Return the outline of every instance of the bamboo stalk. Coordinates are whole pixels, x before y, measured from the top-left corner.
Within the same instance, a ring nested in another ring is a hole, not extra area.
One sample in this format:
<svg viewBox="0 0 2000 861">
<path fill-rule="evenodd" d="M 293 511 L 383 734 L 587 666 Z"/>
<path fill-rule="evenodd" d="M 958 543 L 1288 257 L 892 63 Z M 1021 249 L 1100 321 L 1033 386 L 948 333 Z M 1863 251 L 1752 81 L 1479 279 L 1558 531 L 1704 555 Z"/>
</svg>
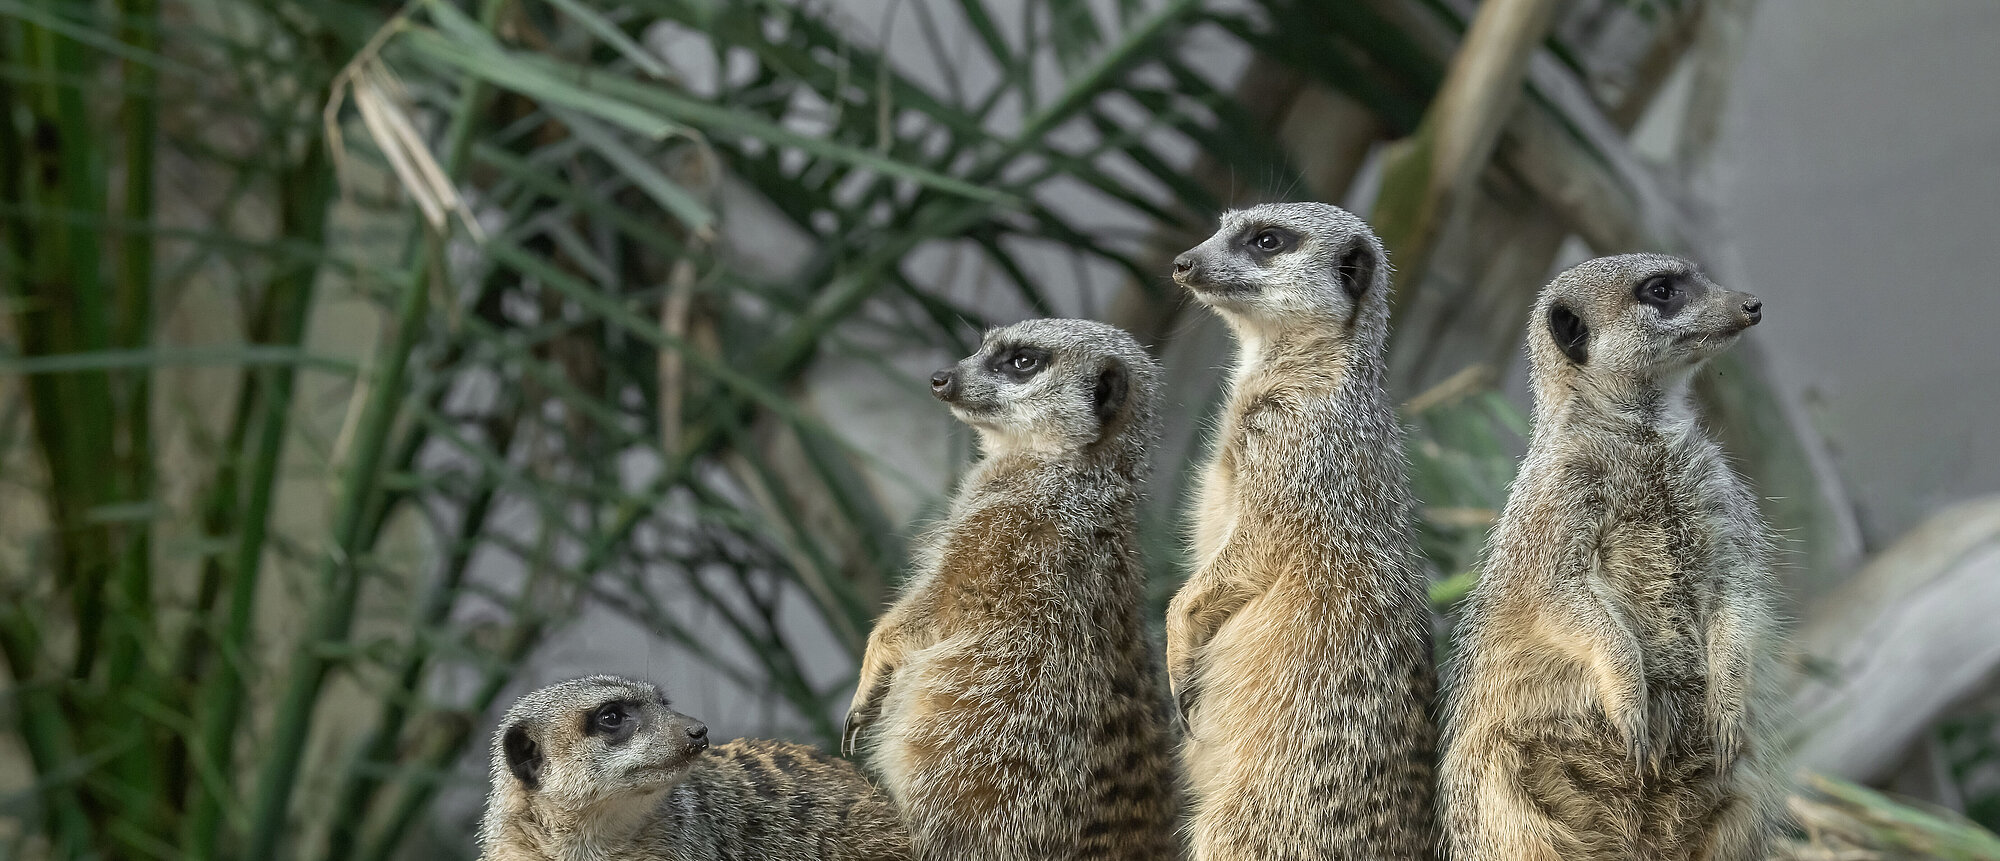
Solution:
<svg viewBox="0 0 2000 861">
<path fill-rule="evenodd" d="M 216 772 L 233 775 L 236 732 L 245 706 L 245 664 L 249 659 L 259 583 L 297 374 L 295 365 L 258 370 L 245 378 L 246 400 L 238 404 L 243 439 L 254 440 L 243 475 L 229 460 L 217 471 L 217 493 L 227 494 L 229 504 L 218 514 L 237 537 L 227 564 L 212 560 L 209 569 L 219 576 L 217 594 L 229 596 L 215 648 L 218 659 L 204 680 L 199 697 L 200 730 L 194 755 Z M 324 144 L 313 140 L 284 187 L 280 220 L 284 233 L 317 242 L 325 239 L 327 209 L 334 193 Z M 303 343 L 319 272 L 316 265 L 301 263 L 271 281 L 265 310 L 273 324 L 272 342 L 294 347 Z M 224 801 L 210 787 L 190 785 L 191 805 L 183 823 L 183 837 L 190 859 L 215 858 Z M 232 503 L 240 492 L 244 498 L 240 510 Z M 233 448 L 223 456 L 232 459 L 241 455 Z"/>
<path fill-rule="evenodd" d="M 118 709 L 151 621 L 144 558 L 129 552 L 129 534 L 96 515 L 103 507 L 129 501 L 120 463 L 120 433 L 131 426 L 115 398 L 109 375 L 102 370 L 33 377 L 26 382 L 35 435 L 48 470 L 49 515 L 55 538 L 52 562 L 59 590 L 67 591 L 75 636 L 68 677 L 59 683 L 44 676 L 49 698 L 33 703 L 38 745 L 37 769 L 45 778 L 76 770 L 81 778 L 74 802 L 89 820 L 92 845 L 137 851 L 149 813 L 145 789 L 151 778 L 142 745 L 132 744 L 134 734 L 146 732 L 144 722 L 95 720 L 93 716 Z M 17 232 L 21 278 L 10 285 L 19 302 L 15 328 L 25 354 L 32 356 L 101 350 L 112 345 L 115 291 L 104 280 L 105 237 L 90 220 L 62 218 L 62 212 L 104 216 L 108 203 L 104 145 L 87 100 L 93 89 L 60 82 L 90 80 L 102 62 L 99 53 L 76 41 L 59 11 L 46 7 L 35 20 L 17 19 L 23 64 L 40 72 L 42 85 L 25 88 L 20 104 L 33 132 L 11 169 L 23 171 L 10 188 L 22 217 Z M 72 802 L 50 791 L 55 826 L 66 831 L 74 827 Z M 74 758 L 80 750 L 115 750 L 109 770 Z M 44 724 L 58 720 L 76 733 L 67 743 Z M 24 668 L 34 673 L 41 662 L 29 661 Z"/>
<path fill-rule="evenodd" d="M 0 601 L 0 655 L 4 657 L 13 680 L 22 743 L 37 774 L 45 778 L 68 771 L 78 759 L 70 722 L 53 690 L 53 684 L 39 667 L 39 635 L 27 611 L 27 603 L 11 600 Z M 93 826 L 83 802 L 66 782 L 45 787 L 38 793 L 56 857 L 83 858 L 91 853 Z"/>
<path fill-rule="evenodd" d="M 114 550 L 115 612 L 117 620 L 107 657 L 106 691 L 113 702 L 159 701 L 172 681 L 142 667 L 143 654 L 157 642 L 152 582 L 151 536 L 152 518 L 107 528 Z M 111 723 L 122 753 L 110 766 L 129 800 L 120 813 L 130 832 L 115 823 L 106 832 L 120 834 L 129 848 L 157 847 L 172 829 L 163 778 L 168 732 L 139 717 L 141 710 L 125 707 L 116 710 L 133 717 Z M 151 426 L 150 367 L 106 376 L 114 427 L 105 465 L 112 473 L 112 499 L 133 504 L 153 499 L 155 487 Z M 147 223 L 153 213 L 157 78 L 152 64 L 127 57 L 123 62 L 124 92 L 121 151 L 124 173 L 122 219 L 127 224 Z M 147 349 L 153 339 L 153 235 L 148 231 L 117 232 L 117 268 L 111 294 L 110 345 L 123 349 Z M 151 54 L 157 48 L 158 8 L 156 0 L 123 0 L 115 8 L 119 17 L 119 41 L 139 51 Z"/>
<path fill-rule="evenodd" d="M 497 495 L 498 484 L 486 483 L 467 506 L 455 541 L 451 546 L 437 579 L 428 590 L 412 619 L 413 640 L 393 675 L 395 693 L 386 698 L 370 733 L 350 760 L 334 805 L 324 859 L 351 859 L 360 846 L 360 824 L 395 761 L 395 749 L 413 709 L 412 704 L 430 662 L 431 651 L 425 644 L 428 633 L 445 624 L 455 606 Z M 512 421 L 496 422 L 497 432 L 489 444 L 497 451 L 506 452 L 511 444 L 512 429 L 521 417 L 517 410 Z"/>
<path fill-rule="evenodd" d="M 385 500 L 376 498 L 382 455 L 405 393 L 404 372 L 425 319 L 429 292 L 445 279 L 444 236 L 427 231 L 420 264 L 403 292 L 394 332 L 377 352 L 378 375 L 371 381 L 370 397 L 357 426 L 353 456 L 345 470 L 347 478 L 337 509 L 333 545 L 322 564 L 321 580 L 334 588 L 316 615 L 315 636 L 325 643 L 346 639 L 358 596 L 360 574 L 353 569 L 355 557 L 374 545 L 386 516 Z M 289 796 L 296 783 L 296 771 L 310 727 L 313 709 L 331 663 L 319 651 L 321 643 L 309 639 L 301 644 L 279 712 L 274 754 L 268 757 L 258 776 L 259 789 L 248 845 L 248 858 L 271 857 L 287 818 Z M 472 81 L 462 93 L 446 133 L 446 151 L 441 169 L 447 177 L 457 177 L 468 160 L 474 120 L 492 93 L 488 85 Z M 502 0 L 483 0 L 480 24 L 491 31 L 503 6 Z M 336 832 L 356 823 L 335 822 Z M 418 449 L 413 445 L 404 449 L 412 454 Z"/>
<path fill-rule="evenodd" d="M 357 424 L 349 459 L 342 467 L 341 491 L 335 506 L 334 523 L 318 576 L 320 603 L 313 611 L 285 677 L 288 682 L 277 708 L 273 732 L 256 780 L 256 793 L 245 857 L 261 859 L 275 857 L 278 844 L 288 824 L 290 799 L 300 780 L 299 769 L 320 693 L 336 659 L 327 648 L 347 640 L 359 595 L 358 557 L 368 549 L 357 543 L 366 512 L 377 487 L 383 450 L 404 394 L 404 371 L 425 323 L 432 279 L 440 277 L 444 264 L 443 236 L 427 234 L 423 261 L 404 283 L 393 323 L 375 352 L 375 372 L 366 379 L 369 390 Z"/>
</svg>

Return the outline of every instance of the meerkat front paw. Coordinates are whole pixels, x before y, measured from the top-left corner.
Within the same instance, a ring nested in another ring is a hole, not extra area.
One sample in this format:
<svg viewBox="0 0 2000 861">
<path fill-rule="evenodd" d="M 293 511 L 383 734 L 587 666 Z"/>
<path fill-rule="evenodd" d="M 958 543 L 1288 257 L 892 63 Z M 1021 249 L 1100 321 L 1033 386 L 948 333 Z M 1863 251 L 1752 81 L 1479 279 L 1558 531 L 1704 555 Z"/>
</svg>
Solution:
<svg viewBox="0 0 2000 861">
<path fill-rule="evenodd" d="M 1711 736 L 1713 740 L 1717 777 L 1726 775 L 1744 751 L 1749 735 L 1747 714 L 1740 704 L 1718 708 L 1711 705 Z"/>
<path fill-rule="evenodd" d="M 1642 701 L 1627 704 L 1623 707 L 1608 712 L 1608 716 L 1624 742 L 1627 758 L 1637 776 L 1643 778 L 1649 765 L 1657 772 L 1658 764 L 1650 737 L 1645 705 Z"/>
<path fill-rule="evenodd" d="M 1178 595 L 1170 604 L 1166 615 L 1165 632 L 1165 652 L 1164 656 L 1170 688 L 1178 688 L 1187 678 L 1192 669 L 1196 636 L 1192 601 L 1184 600 L 1186 595 Z"/>
<path fill-rule="evenodd" d="M 1176 711 L 1184 730 L 1188 727 L 1190 714 L 1195 700 L 1194 663 L 1193 650 L 1184 646 L 1177 649 L 1171 636 L 1166 656 L 1168 689 L 1176 705 Z"/>
<path fill-rule="evenodd" d="M 864 666 L 857 685 L 855 696 L 845 717 L 840 745 L 842 756 L 853 756 L 858 750 L 858 740 L 863 731 L 879 717 L 882 699 L 885 694 L 891 670 L 878 664 L 869 662 L 864 655 Z"/>
<path fill-rule="evenodd" d="M 849 712 L 845 717 L 840 745 L 840 751 L 843 756 L 853 757 L 857 750 L 857 739 L 870 721 L 857 709 Z"/>
<path fill-rule="evenodd" d="M 1739 653 L 1729 658 L 1717 661 L 1718 666 L 1711 670 L 1705 706 L 1715 755 L 1717 776 L 1725 775 L 1743 751 L 1749 737 L 1747 694 L 1750 662 Z"/>
</svg>

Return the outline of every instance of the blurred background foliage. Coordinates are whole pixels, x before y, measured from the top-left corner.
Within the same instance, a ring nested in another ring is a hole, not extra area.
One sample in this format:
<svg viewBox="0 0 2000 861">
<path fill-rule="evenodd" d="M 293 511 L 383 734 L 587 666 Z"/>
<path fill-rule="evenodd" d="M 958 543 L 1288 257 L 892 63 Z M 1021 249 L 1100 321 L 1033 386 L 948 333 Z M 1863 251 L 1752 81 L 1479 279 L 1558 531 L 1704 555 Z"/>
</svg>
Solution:
<svg viewBox="0 0 2000 861">
<path fill-rule="evenodd" d="M 1465 589 L 1527 433 L 1524 413 L 1497 388 L 1519 349 L 1522 313 L 1572 236 L 1596 252 L 1657 248 L 1708 257 L 1697 187 L 1746 2 L 1611 0 L 1255 0 L 971 0 L 879 4 L 765 0 L 0 0 L 0 646 L 8 677 L 0 852 L 5 858 L 470 858 L 465 817 L 436 814 L 441 793 L 477 794 L 490 719 L 542 648 L 581 619 L 633 626 L 761 710 L 757 730 L 830 743 L 871 621 L 902 574 L 906 544 L 972 450 L 922 394 L 928 370 L 973 348 L 983 326 L 1031 315 L 1096 315 L 1132 329 L 1168 363 L 1183 412 L 1168 430 L 1146 526 L 1155 595 L 1162 605 L 1182 576 L 1174 520 L 1219 392 L 1227 338 L 1161 275 L 1224 207 L 1281 198 L 1339 201 L 1376 219 L 1399 271 L 1395 365 L 1440 621 Z M 1714 419 L 1798 546 L 1794 591 L 1813 595 L 1858 561 L 1838 488 L 1813 463 L 1814 439 L 1765 387 L 1753 352 L 1703 380 Z M 1628 139 L 1677 69 L 1691 80 L 1669 152 L 1635 155 Z M 1991 749 L 1954 724 L 1961 771 L 1989 793 L 1967 809 L 1992 817 Z"/>
</svg>

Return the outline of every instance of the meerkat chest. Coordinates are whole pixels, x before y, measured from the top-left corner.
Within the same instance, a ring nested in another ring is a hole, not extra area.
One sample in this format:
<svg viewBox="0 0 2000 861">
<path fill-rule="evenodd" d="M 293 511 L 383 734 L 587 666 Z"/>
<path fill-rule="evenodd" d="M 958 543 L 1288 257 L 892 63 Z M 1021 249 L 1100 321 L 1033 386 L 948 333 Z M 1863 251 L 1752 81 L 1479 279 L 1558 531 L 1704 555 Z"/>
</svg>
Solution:
<svg viewBox="0 0 2000 861">
<path fill-rule="evenodd" d="M 1637 462 L 1620 488 L 1608 495 L 1607 518 L 1598 544 L 1598 575 L 1634 622 L 1637 635 L 1663 673 L 1685 665 L 1691 673 L 1699 674 L 1698 656 L 1705 650 L 1704 635 L 1706 617 L 1716 588 L 1718 525 L 1702 498 L 1700 483 L 1689 480 L 1688 463 L 1669 450 Z M 1687 657 L 1686 661 L 1669 659 L 1679 654 Z"/>
</svg>

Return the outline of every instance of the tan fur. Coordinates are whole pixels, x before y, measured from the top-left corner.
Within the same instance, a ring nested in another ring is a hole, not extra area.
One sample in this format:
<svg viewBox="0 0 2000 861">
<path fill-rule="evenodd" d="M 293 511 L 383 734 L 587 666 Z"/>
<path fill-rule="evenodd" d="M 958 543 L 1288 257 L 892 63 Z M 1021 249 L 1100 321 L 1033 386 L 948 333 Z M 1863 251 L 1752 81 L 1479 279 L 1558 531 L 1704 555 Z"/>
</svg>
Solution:
<svg viewBox="0 0 2000 861">
<path fill-rule="evenodd" d="M 908 834 L 887 798 L 852 765 L 810 747 L 779 741 L 742 739 L 708 750 L 705 726 L 672 710 L 654 684 L 611 676 L 598 676 L 554 684 L 522 697 L 503 720 L 493 745 L 491 794 L 480 834 L 483 861 L 908 861 Z M 598 711 L 609 703 L 630 716 L 625 735 L 587 730 Z"/>
<path fill-rule="evenodd" d="M 1387 310 L 1387 265 L 1378 241 L 1359 218 L 1324 204 L 1280 204 L 1227 213 L 1217 234 L 1176 261 L 1176 278 L 1221 315 L 1239 338 L 1238 362 L 1211 460 L 1204 468 L 1190 525 L 1194 572 L 1168 609 L 1168 674 L 1190 729 L 1183 755 L 1194 806 L 1190 832 L 1196 859 L 1417 859 L 1432 854 L 1435 731 L 1430 713 L 1435 687 L 1428 603 L 1409 532 L 1411 510 L 1399 426 L 1382 386 Z M 1273 230 L 1284 248 L 1267 252 L 1254 245 Z"/>
<path fill-rule="evenodd" d="M 1480 583 L 1467 603 L 1453 666 L 1440 794 L 1450 854 L 1459 861 L 1534 859 L 1750 859 L 1763 857 L 1775 814 L 1778 765 L 1771 731 L 1772 654 L 1777 641 L 1767 539 L 1752 495 L 1697 425 L 1687 401 L 1691 373 L 1762 316 L 1753 298 L 1716 287 L 1685 261 L 1653 255 L 1627 255 L 1582 263 L 1551 282 L 1536 308 L 1529 336 L 1536 419 L 1530 446 L 1490 544 Z M 1666 310 L 1637 296 L 1664 282 L 1681 304 Z M 1559 327 L 1560 307 L 1582 322 L 1583 331 Z M 1575 343 L 1580 362 L 1560 348 L 1558 338 Z"/>
<path fill-rule="evenodd" d="M 981 351 L 934 379 L 934 392 L 979 433 L 984 457 L 963 480 L 943 522 L 926 536 L 904 593 L 871 633 L 849 722 L 849 737 L 860 741 L 910 825 L 917 856 L 928 861 L 1065 861 L 1069 859 L 1171 859 L 1177 855 L 1166 701 L 1143 629 L 1144 575 L 1135 534 L 1146 452 L 1154 433 L 1155 363 L 1123 331 L 1087 321 L 1039 319 L 988 332 Z M 1015 357 L 1040 356 L 1032 373 L 1008 367 Z"/>
</svg>

